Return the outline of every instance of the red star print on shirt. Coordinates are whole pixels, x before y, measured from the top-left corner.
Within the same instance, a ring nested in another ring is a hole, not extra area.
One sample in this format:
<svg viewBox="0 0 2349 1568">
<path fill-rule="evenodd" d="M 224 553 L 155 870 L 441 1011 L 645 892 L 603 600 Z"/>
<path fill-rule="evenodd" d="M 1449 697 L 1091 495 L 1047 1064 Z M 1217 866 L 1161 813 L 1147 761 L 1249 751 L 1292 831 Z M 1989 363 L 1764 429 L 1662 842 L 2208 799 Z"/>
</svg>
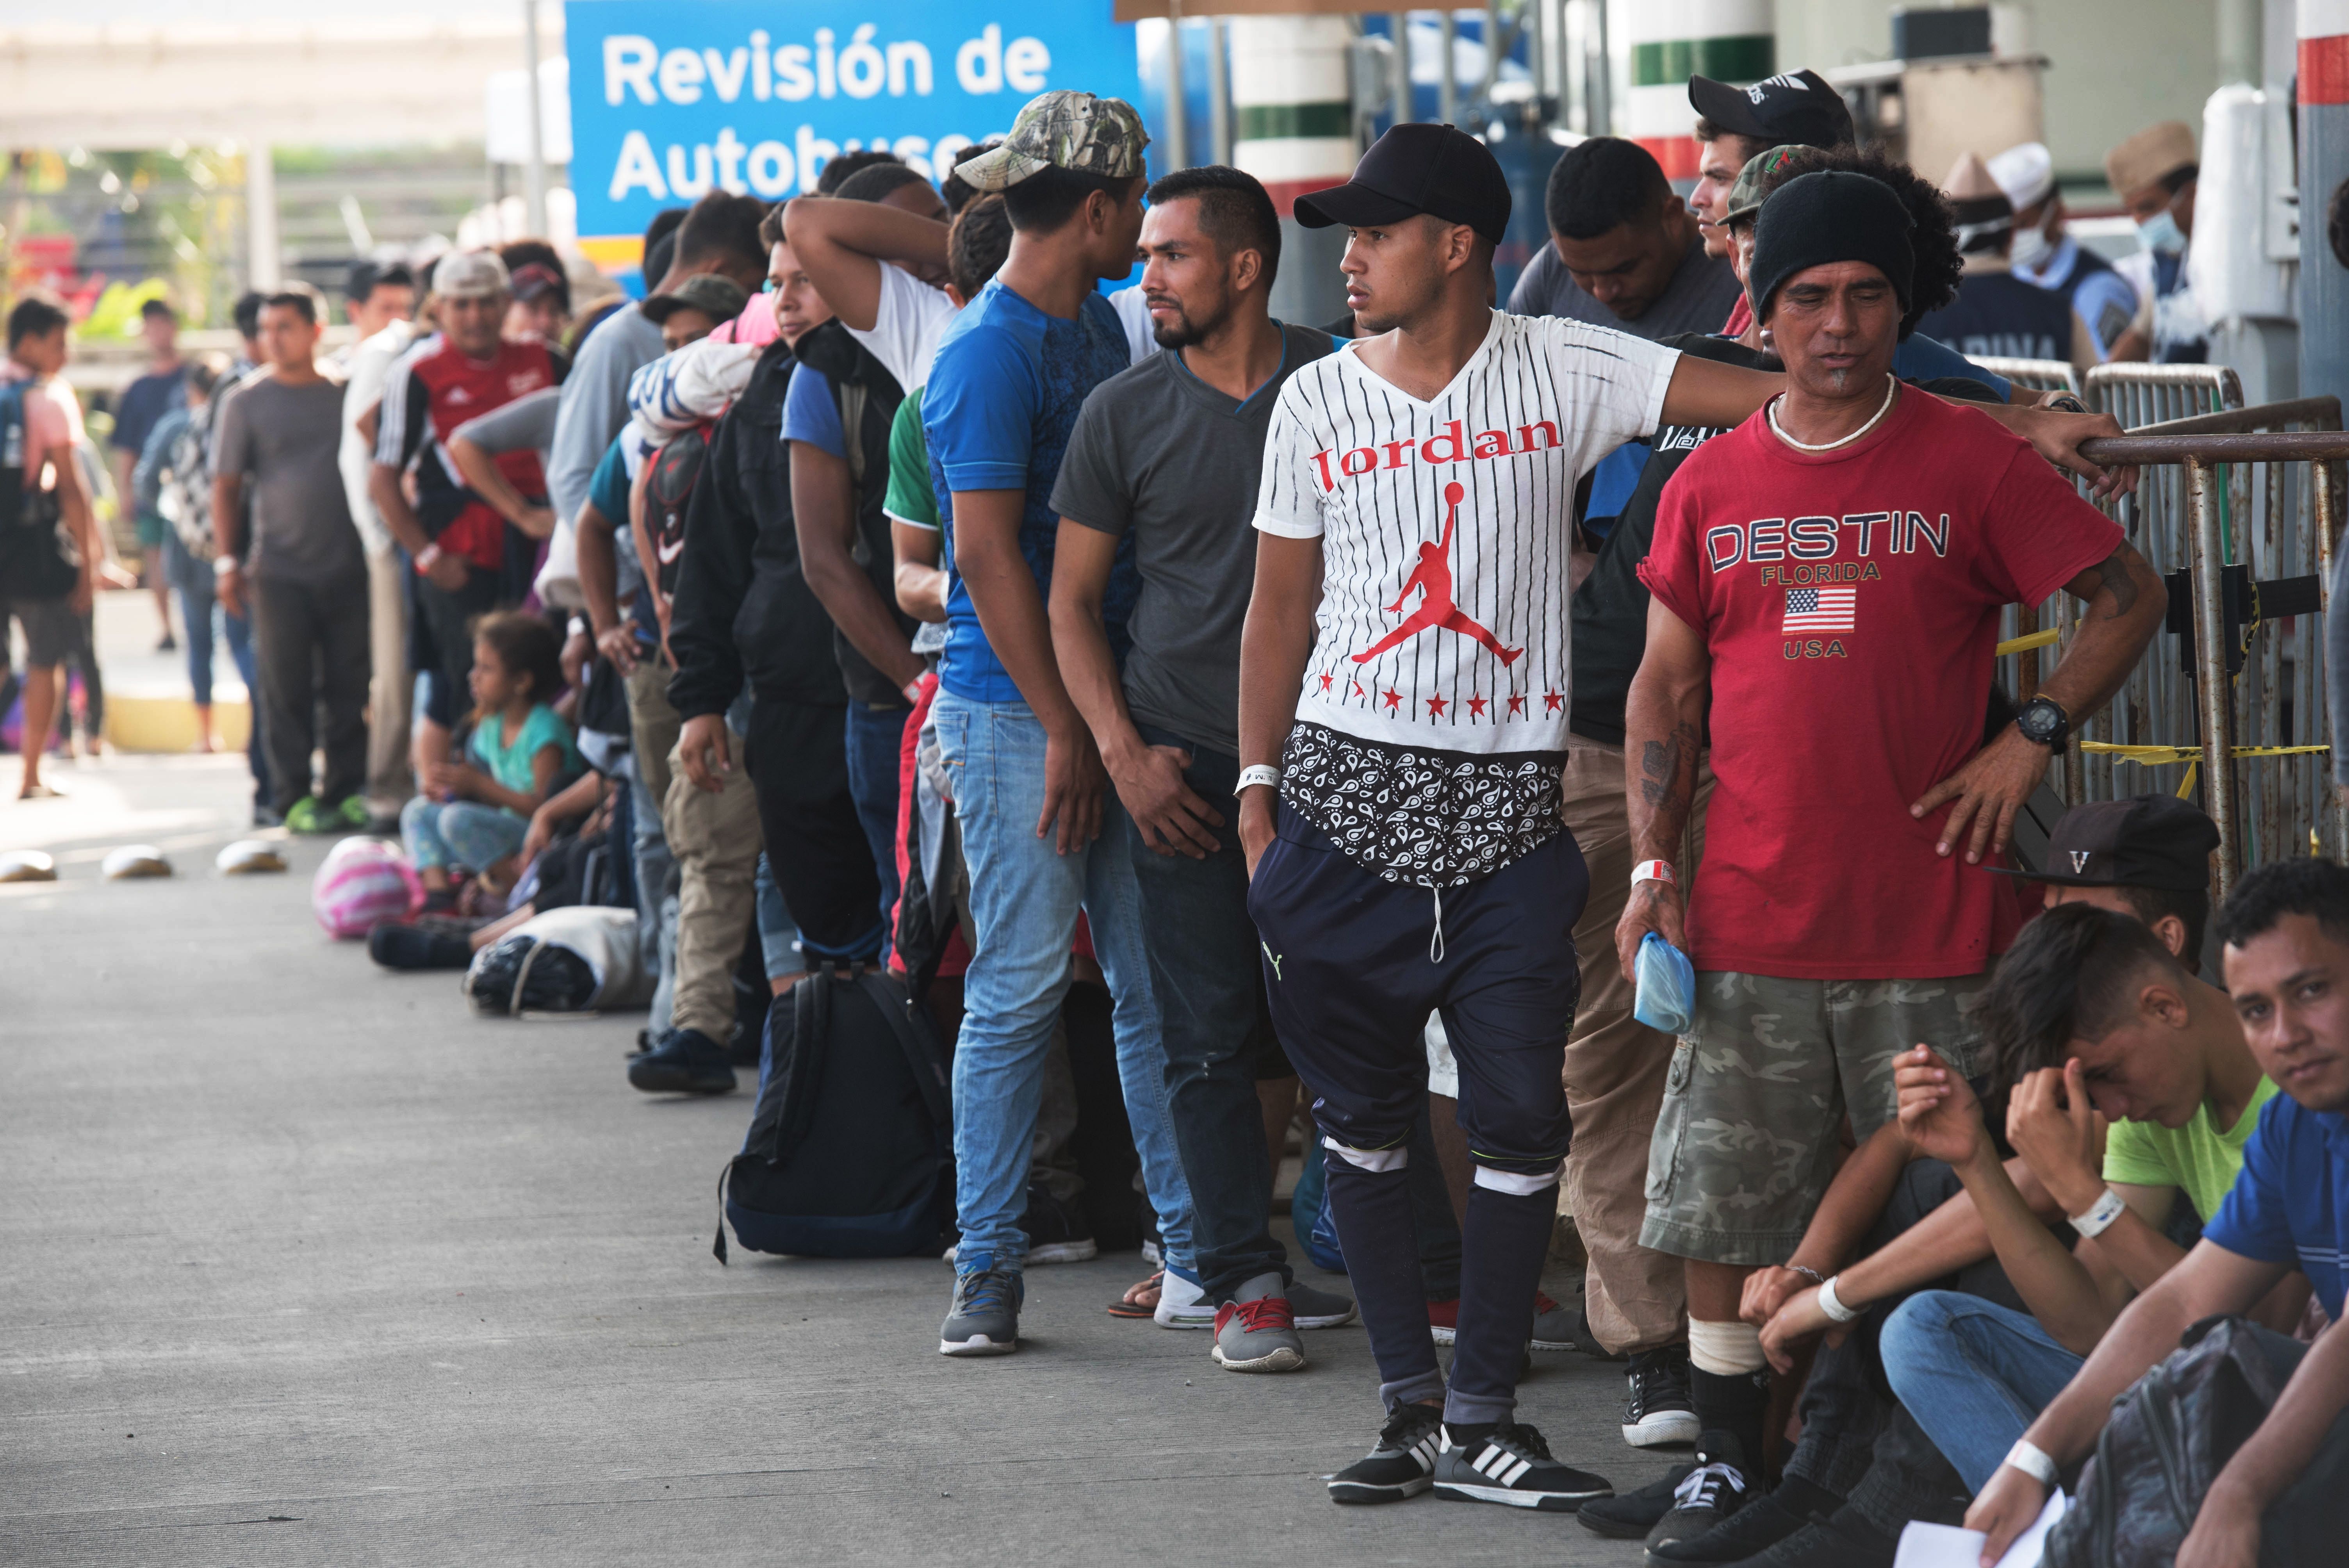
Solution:
<svg viewBox="0 0 2349 1568">
<path fill-rule="evenodd" d="M 1401 701 L 1401 694 L 1393 689 L 1383 693 L 1384 700 L 1391 710 L 1398 707 Z"/>
<path fill-rule="evenodd" d="M 1333 677 L 1330 674 L 1324 673 L 1319 677 L 1320 690 L 1327 691 L 1332 688 Z"/>
<path fill-rule="evenodd" d="M 1430 696 L 1426 699 L 1430 711 L 1431 717 L 1441 717 L 1447 706 L 1446 699 L 1440 696 Z"/>
<path fill-rule="evenodd" d="M 1526 697 L 1524 694 L 1512 694 L 1508 698 L 1508 711 L 1512 716 L 1523 713 Z"/>
<path fill-rule="evenodd" d="M 1468 705 L 1473 716 L 1481 717 L 1489 700 L 1479 695 L 1471 698 Z"/>
<path fill-rule="evenodd" d="M 1559 710 L 1564 700 L 1563 694 L 1552 691 L 1545 694 L 1546 712 L 1555 712 Z"/>
</svg>

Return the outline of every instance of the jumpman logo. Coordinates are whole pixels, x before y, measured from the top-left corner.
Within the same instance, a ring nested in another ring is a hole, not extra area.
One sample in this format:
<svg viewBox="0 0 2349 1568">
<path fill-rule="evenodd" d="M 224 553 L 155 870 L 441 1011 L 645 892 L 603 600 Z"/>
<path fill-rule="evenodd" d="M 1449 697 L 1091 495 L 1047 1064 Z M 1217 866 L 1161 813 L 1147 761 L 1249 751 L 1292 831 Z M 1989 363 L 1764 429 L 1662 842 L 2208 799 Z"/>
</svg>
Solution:
<svg viewBox="0 0 2349 1568">
<path fill-rule="evenodd" d="M 1506 647 L 1493 633 L 1458 609 L 1454 598 L 1453 575 L 1448 558 L 1456 526 L 1458 508 L 1464 492 L 1461 485 L 1454 481 L 1444 488 L 1448 511 L 1441 541 L 1418 545 L 1419 563 L 1408 577 L 1396 602 L 1385 607 L 1387 614 L 1399 614 L 1415 588 L 1423 594 L 1419 609 L 1365 652 L 1352 655 L 1353 663 L 1364 664 L 1421 632 L 1435 628 L 1448 629 L 1472 638 L 1492 651 L 1505 668 L 1521 655 L 1525 649 Z"/>
</svg>

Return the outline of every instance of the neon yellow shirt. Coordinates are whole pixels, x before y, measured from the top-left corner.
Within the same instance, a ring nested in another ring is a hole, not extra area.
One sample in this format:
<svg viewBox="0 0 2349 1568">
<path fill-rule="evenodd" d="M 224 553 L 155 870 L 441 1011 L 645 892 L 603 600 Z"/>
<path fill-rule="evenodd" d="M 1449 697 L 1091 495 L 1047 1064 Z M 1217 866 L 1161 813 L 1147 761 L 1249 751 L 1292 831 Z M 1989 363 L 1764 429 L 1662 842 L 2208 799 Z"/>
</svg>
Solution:
<svg viewBox="0 0 2349 1568">
<path fill-rule="evenodd" d="M 2174 1130 L 2148 1121 L 2116 1121 L 2108 1130 L 2103 1175 L 2107 1182 L 2145 1186 L 2172 1186 L 2183 1189 L 2203 1222 L 2210 1220 L 2241 1169 L 2244 1148 L 2256 1127 L 2261 1107 L 2278 1092 L 2276 1084 L 2262 1075 L 2251 1099 L 2234 1126 L 2222 1130 L 2214 1126 L 2209 1102 L 2200 1105 L 2189 1123 Z"/>
</svg>

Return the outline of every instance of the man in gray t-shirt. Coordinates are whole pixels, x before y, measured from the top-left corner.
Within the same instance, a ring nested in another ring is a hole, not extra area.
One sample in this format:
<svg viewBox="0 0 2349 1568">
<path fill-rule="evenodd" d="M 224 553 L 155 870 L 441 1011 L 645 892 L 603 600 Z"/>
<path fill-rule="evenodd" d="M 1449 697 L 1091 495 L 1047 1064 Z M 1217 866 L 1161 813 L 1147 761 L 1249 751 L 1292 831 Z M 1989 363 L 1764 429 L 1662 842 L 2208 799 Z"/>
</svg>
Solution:
<svg viewBox="0 0 2349 1568">
<path fill-rule="evenodd" d="M 213 504 L 219 596 L 230 614 L 253 615 L 258 692 L 254 694 L 275 810 L 294 831 L 324 833 L 366 828 L 366 713 L 370 673 L 369 577 L 339 467 L 343 386 L 322 372 L 315 357 L 326 315 L 316 291 L 298 283 L 269 295 L 261 308 L 259 335 L 266 367 L 243 383 L 222 414 L 214 441 Z M 325 778 L 313 791 L 314 715 L 324 710 Z M 254 538 L 248 559 L 239 560 L 247 496 Z"/>
<path fill-rule="evenodd" d="M 1263 1304 L 1217 1320 L 1216 1360 L 1232 1371 L 1288 1371 L 1305 1364 L 1295 1325 L 1348 1321 L 1353 1306 L 1290 1284 L 1284 1253 L 1265 1224 L 1272 1175 L 1256 1083 L 1294 1076 L 1273 1039 L 1247 904 L 1247 863 L 1237 833 L 1238 653 L 1255 573 L 1257 496 L 1268 428 L 1287 377 L 1336 347 L 1327 332 L 1272 322 L 1266 305 L 1279 254 L 1279 225 L 1269 198 L 1255 179 L 1229 169 L 1193 169 L 1154 185 L 1139 247 L 1158 353 L 1095 387 L 1076 420 L 1050 499 L 1060 519 L 1050 600 L 1054 647 L 1070 696 L 1081 712 L 1125 811 L 1106 830 L 1127 835 L 1155 995 L 1162 998 L 1169 1118 L 1194 1201 L 1197 1280 L 1164 1274 L 1160 1321 L 1197 1303 Z M 1127 628 L 1133 644 L 1120 679 L 1101 611 L 1121 542 L 1130 531 L 1142 586 Z"/>
<path fill-rule="evenodd" d="M 1506 305 L 1512 314 L 1565 317 L 1619 330 L 1653 341 L 1682 332 L 1717 333 L 1740 298 L 1741 288 L 1727 261 L 1707 257 L 1696 222 L 1652 156 L 1631 141 L 1594 137 L 1568 150 L 1552 169 L 1544 202 L 1551 237 L 1516 281 Z"/>
</svg>

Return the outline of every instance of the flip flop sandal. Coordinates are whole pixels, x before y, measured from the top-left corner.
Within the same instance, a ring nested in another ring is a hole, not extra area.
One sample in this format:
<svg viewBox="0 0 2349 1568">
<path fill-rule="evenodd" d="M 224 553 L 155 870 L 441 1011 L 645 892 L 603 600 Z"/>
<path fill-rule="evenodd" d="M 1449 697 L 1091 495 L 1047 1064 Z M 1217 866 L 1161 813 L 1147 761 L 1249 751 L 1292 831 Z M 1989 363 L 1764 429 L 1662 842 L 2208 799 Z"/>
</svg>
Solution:
<svg viewBox="0 0 2349 1568">
<path fill-rule="evenodd" d="M 1154 1316 L 1156 1303 L 1143 1304 L 1131 1299 L 1134 1292 L 1143 1290 L 1156 1291 L 1163 1283 L 1163 1271 L 1159 1271 L 1130 1289 L 1126 1296 L 1110 1304 L 1106 1309 L 1112 1316 L 1129 1319 L 1149 1319 Z"/>
</svg>

